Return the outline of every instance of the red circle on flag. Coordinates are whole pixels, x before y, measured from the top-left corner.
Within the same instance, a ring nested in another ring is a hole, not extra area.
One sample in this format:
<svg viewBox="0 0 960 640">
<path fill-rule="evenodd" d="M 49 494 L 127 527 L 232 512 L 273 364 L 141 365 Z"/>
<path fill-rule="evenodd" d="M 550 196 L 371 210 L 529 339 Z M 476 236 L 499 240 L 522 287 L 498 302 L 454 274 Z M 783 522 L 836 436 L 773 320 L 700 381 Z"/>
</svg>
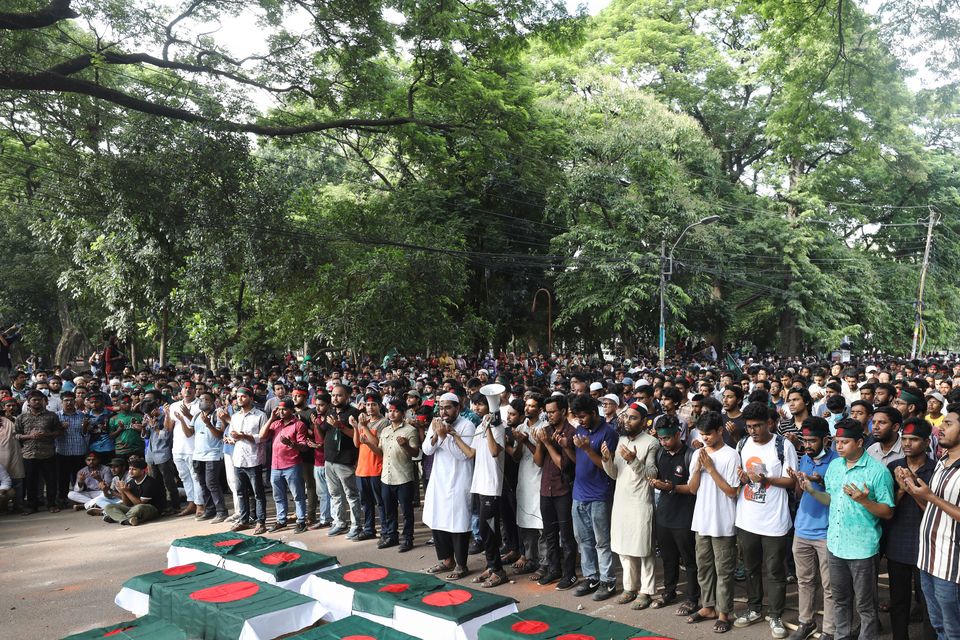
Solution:
<svg viewBox="0 0 960 640">
<path fill-rule="evenodd" d="M 512 631 L 523 634 L 536 634 L 541 633 L 549 629 L 549 625 L 545 622 L 534 620 L 525 620 L 514 623 L 511 627 Z"/>
<path fill-rule="evenodd" d="M 348 582 L 358 583 L 371 582 L 385 578 L 389 573 L 388 569 L 381 567 L 371 567 L 349 571 L 342 578 Z"/>
<path fill-rule="evenodd" d="M 351 635 L 349 636 L 343 636 L 340 640 L 378 640 L 372 636 L 362 635 Z"/>
<path fill-rule="evenodd" d="M 124 627 L 115 629 L 107 632 L 103 634 L 103 637 L 107 637 L 116 635 L 129 630 L 135 628 L 136 625 L 131 625 Z"/>
<path fill-rule="evenodd" d="M 409 589 L 411 585 L 403 583 L 394 583 L 383 586 L 379 590 L 380 592 L 395 593 L 401 593 Z"/>
<path fill-rule="evenodd" d="M 555 640 L 595 640 L 595 637 L 589 635 L 574 633 L 569 634 L 565 634 L 557 637 Z"/>
<path fill-rule="evenodd" d="M 185 565 L 182 565 L 171 567 L 162 571 L 163 574 L 169 576 L 176 576 L 191 573 L 196 570 L 196 564 L 189 564 Z"/>
<path fill-rule="evenodd" d="M 199 590 L 190 594 L 190 598 L 197 601 L 213 603 L 226 603 L 241 600 L 253 596 L 259 591 L 259 587 L 256 583 L 248 581 L 231 582 Z"/>
<path fill-rule="evenodd" d="M 260 559 L 261 563 L 273 566 L 291 562 L 298 560 L 302 556 L 298 553 L 294 552 L 275 552 L 267 554 Z"/>
<path fill-rule="evenodd" d="M 468 591 L 461 589 L 456 589 L 448 591 L 440 591 L 431 593 L 425 596 L 422 600 L 423 603 L 431 606 L 440 607 L 453 606 L 462 604 L 470 600 L 472 596 Z"/>
<path fill-rule="evenodd" d="M 214 543 L 214 547 L 226 547 L 233 546 L 242 542 L 242 539 L 229 539 Z"/>
</svg>

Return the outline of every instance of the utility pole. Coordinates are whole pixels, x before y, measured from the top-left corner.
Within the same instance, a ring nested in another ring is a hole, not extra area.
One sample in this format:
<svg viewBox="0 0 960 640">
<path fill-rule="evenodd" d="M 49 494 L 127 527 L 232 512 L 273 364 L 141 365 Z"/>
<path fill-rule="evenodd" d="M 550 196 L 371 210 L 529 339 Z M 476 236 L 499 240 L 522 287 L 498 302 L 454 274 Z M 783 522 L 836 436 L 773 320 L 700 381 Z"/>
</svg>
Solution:
<svg viewBox="0 0 960 640">
<path fill-rule="evenodd" d="M 661 371 L 665 369 L 665 286 L 667 273 L 666 272 L 667 267 L 665 249 L 665 240 L 661 240 L 660 262 L 659 301 L 659 320 L 658 343 L 658 366 Z M 671 265 L 671 274 L 672 272 L 672 263 Z"/>
<path fill-rule="evenodd" d="M 918 343 L 923 324 L 922 318 L 923 312 L 923 300 L 925 285 L 925 281 L 928 268 L 933 229 L 936 223 L 935 213 L 932 207 L 928 205 L 928 221 L 926 243 L 919 284 L 917 300 L 915 307 L 915 319 L 911 355 L 911 359 L 915 359 L 918 354 Z"/>
</svg>

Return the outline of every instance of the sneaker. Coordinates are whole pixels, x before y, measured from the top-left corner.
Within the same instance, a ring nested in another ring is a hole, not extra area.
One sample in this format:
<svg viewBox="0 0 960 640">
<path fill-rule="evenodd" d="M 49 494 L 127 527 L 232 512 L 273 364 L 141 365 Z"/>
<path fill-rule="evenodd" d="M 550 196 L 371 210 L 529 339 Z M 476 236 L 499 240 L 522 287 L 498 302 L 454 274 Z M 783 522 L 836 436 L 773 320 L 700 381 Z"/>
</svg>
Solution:
<svg viewBox="0 0 960 640">
<path fill-rule="evenodd" d="M 548 585 L 559 580 L 562 576 L 558 573 L 548 573 L 540 577 L 538 581 L 537 581 L 539 585 L 544 586 Z"/>
<path fill-rule="evenodd" d="M 331 536 L 336 536 L 342 534 L 347 531 L 347 525 L 339 524 L 334 526 L 328 531 L 327 535 L 333 537 Z"/>
<path fill-rule="evenodd" d="M 570 589 L 578 583 L 578 579 L 575 575 L 567 578 L 562 578 L 556 587 L 556 590 L 561 591 L 565 591 Z"/>
<path fill-rule="evenodd" d="M 355 542 L 360 542 L 374 539 L 377 537 L 375 533 L 361 532 L 352 539 Z M 351 539 L 348 534 L 347 538 Z"/>
<path fill-rule="evenodd" d="M 748 612 L 736 618 L 733 624 L 734 627 L 741 628 L 747 627 L 762 619 L 762 613 L 757 611 L 748 610 Z"/>
<path fill-rule="evenodd" d="M 226 519 L 229 522 L 236 522 L 238 521 L 240 517 L 239 513 L 236 513 Z"/>
<path fill-rule="evenodd" d="M 806 640 L 816 633 L 817 627 L 813 622 L 799 622 L 796 630 L 792 632 L 787 640 Z"/>
<path fill-rule="evenodd" d="M 202 513 L 198 515 L 197 515 L 195 519 L 197 521 L 204 521 L 213 519 L 215 517 L 214 514 L 210 514 Z"/>
<path fill-rule="evenodd" d="M 412 542 L 409 541 L 405 541 L 400 544 L 398 551 L 401 553 L 405 553 L 411 550 L 414 546 Z"/>
<path fill-rule="evenodd" d="M 601 583 L 598 578 L 588 578 L 575 590 L 574 595 L 577 597 L 581 597 L 592 593 L 600 587 Z"/>
<path fill-rule="evenodd" d="M 134 516 L 135 517 L 131 517 L 127 520 L 127 524 L 131 526 L 137 526 L 141 523 L 138 517 Z"/>
<path fill-rule="evenodd" d="M 299 534 L 303 533 L 307 531 L 307 526 L 306 522 L 302 521 L 298 521 L 295 526 L 294 534 Z"/>
<path fill-rule="evenodd" d="M 329 522 L 318 522 L 307 527 L 311 530 L 318 530 L 331 527 L 333 523 Z"/>
<path fill-rule="evenodd" d="M 267 529 L 264 523 L 258 523 L 256 527 L 253 532 L 254 535 L 261 535 L 267 532 Z"/>
<path fill-rule="evenodd" d="M 783 639 L 787 637 L 787 630 L 780 617 L 771 617 L 769 623 L 772 637 L 778 639 Z"/>
<path fill-rule="evenodd" d="M 226 521 L 227 520 L 227 516 L 223 515 L 217 515 L 210 520 L 210 524 L 216 525 Z"/>
<path fill-rule="evenodd" d="M 272 533 L 279 531 L 284 530 L 287 526 L 285 522 L 277 522 L 266 531 Z"/>
<path fill-rule="evenodd" d="M 346 539 L 349 540 L 355 540 L 361 535 L 361 531 L 358 529 L 353 529 L 346 535 Z"/>
<path fill-rule="evenodd" d="M 103 515 L 102 518 L 103 522 L 108 523 L 116 523 L 116 521 L 109 516 L 107 515 Z"/>
<path fill-rule="evenodd" d="M 616 594 L 616 582 L 611 582 L 609 583 L 601 583 L 594 594 L 592 598 L 595 601 L 605 601 Z"/>
<path fill-rule="evenodd" d="M 92 507 L 94 508 L 91 508 L 86 511 L 87 515 L 94 516 L 101 516 L 103 515 L 103 511 L 101 508 L 97 507 Z"/>
<path fill-rule="evenodd" d="M 383 538 L 378 542 L 377 547 L 379 549 L 383 549 L 388 548 L 399 545 L 399 540 L 394 538 Z"/>
<path fill-rule="evenodd" d="M 249 524 L 241 521 L 237 521 L 229 530 L 233 532 L 238 532 L 246 530 L 252 526 Z"/>
</svg>

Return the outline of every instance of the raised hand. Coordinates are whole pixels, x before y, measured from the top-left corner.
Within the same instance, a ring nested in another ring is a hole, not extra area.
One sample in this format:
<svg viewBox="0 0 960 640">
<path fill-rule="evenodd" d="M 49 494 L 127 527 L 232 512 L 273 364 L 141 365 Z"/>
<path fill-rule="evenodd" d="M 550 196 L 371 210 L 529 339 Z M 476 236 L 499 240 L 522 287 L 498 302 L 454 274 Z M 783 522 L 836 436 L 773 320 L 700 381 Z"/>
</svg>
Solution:
<svg viewBox="0 0 960 640">
<path fill-rule="evenodd" d="M 636 458 L 636 452 L 623 445 L 619 445 L 617 452 L 627 463 L 633 462 Z"/>
<path fill-rule="evenodd" d="M 404 447 L 408 445 L 409 441 L 407 437 L 397 435 L 395 439 L 398 445 Z"/>
<path fill-rule="evenodd" d="M 602 441 L 600 449 L 601 456 L 604 461 L 609 461 L 612 456 L 606 441 Z"/>
<path fill-rule="evenodd" d="M 869 490 L 865 483 L 861 489 L 853 483 L 849 483 L 844 486 L 843 490 L 851 499 L 859 504 L 861 504 L 869 498 Z"/>
<path fill-rule="evenodd" d="M 707 471 L 712 471 L 715 467 L 714 463 L 712 459 L 709 455 L 706 449 L 700 449 L 699 457 L 699 461 L 703 469 Z"/>
</svg>

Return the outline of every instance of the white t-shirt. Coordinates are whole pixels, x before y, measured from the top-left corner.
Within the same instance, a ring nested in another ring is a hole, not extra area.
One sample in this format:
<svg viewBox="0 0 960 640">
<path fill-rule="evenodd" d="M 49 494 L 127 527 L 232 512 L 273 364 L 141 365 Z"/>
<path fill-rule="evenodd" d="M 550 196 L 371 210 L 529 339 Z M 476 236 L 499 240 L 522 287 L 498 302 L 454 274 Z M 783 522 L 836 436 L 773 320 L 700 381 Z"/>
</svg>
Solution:
<svg viewBox="0 0 960 640">
<path fill-rule="evenodd" d="M 694 454 L 691 466 L 691 476 L 695 473 L 701 473 L 700 485 L 696 495 L 696 501 L 690 530 L 705 536 L 726 537 L 735 535 L 736 498 L 731 498 L 722 492 L 708 472 L 702 469 L 699 460 L 699 454 Z M 739 457 L 735 449 L 725 445 L 720 449 L 709 454 L 718 472 L 730 486 L 736 488 L 740 484 L 738 479 Z"/>
<path fill-rule="evenodd" d="M 789 498 L 787 489 L 770 485 L 765 486 L 759 483 L 750 483 L 744 486 L 737 504 L 736 526 L 746 531 L 765 536 L 784 536 L 793 527 L 788 502 Z M 746 472 L 761 465 L 766 476 L 774 478 L 788 477 L 787 469 L 798 470 L 798 459 L 795 447 L 788 440 L 783 443 L 784 462 L 782 465 L 776 451 L 776 435 L 762 446 L 748 438 L 740 453 L 741 465 Z"/>
<path fill-rule="evenodd" d="M 504 467 L 505 428 L 502 423 L 500 425 L 484 427 L 479 427 L 471 443 L 475 450 L 474 467 L 470 492 L 486 496 L 500 496 L 502 492 Z M 492 429 L 495 441 L 501 448 L 499 455 L 495 457 L 491 455 L 487 439 L 486 429 Z"/>
<path fill-rule="evenodd" d="M 172 455 L 192 455 L 194 451 L 194 437 L 185 435 L 183 431 L 182 424 L 178 417 L 183 415 L 183 401 L 181 400 L 170 404 L 170 416 L 174 424 L 173 432 Z M 199 411 L 199 400 L 196 399 L 187 405 L 192 416 L 196 416 Z M 186 419 L 187 424 L 191 424 L 191 419 Z"/>
</svg>

